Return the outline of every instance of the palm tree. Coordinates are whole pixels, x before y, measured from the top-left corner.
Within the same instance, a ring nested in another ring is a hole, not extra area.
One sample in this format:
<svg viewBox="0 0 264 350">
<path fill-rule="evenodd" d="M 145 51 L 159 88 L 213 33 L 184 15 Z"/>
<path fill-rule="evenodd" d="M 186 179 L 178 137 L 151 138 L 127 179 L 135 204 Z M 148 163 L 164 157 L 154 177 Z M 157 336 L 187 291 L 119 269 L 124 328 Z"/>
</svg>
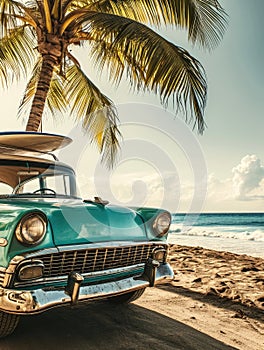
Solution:
<svg viewBox="0 0 264 350">
<path fill-rule="evenodd" d="M 185 28 L 188 32 L 188 38 L 194 44 L 198 43 L 203 47 L 211 49 L 219 42 L 225 29 L 227 16 L 217 0 L 45 0 L 14 1 L 0 0 L 0 78 L 4 86 L 8 87 L 13 80 L 30 76 L 19 111 L 20 116 L 30 109 L 26 131 L 39 131 L 44 110 L 55 116 L 68 110 L 77 120 L 81 120 L 84 128 L 99 148 L 104 160 L 112 164 L 119 145 L 119 136 L 117 112 L 112 101 L 91 81 L 72 52 L 71 46 L 89 43 L 89 52 L 95 69 L 100 72 L 107 69 L 111 83 L 118 85 L 122 77 L 126 76 L 134 90 L 152 91 L 160 96 L 161 103 L 166 106 L 170 97 L 177 108 L 189 113 L 187 120 L 193 120 L 201 133 L 204 129 L 204 120 L 203 115 L 206 101 L 207 89 L 205 72 L 201 64 L 184 49 L 169 42 L 148 26 L 160 28 L 160 26 L 169 24 L 179 28 Z"/>
</svg>

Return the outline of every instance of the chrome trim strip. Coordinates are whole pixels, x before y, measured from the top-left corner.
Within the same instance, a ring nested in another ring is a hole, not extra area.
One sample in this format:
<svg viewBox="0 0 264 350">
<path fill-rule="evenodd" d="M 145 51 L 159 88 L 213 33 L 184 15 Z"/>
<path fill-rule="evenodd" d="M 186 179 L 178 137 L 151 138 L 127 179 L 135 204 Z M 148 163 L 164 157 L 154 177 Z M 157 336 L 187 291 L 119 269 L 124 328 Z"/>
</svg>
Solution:
<svg viewBox="0 0 264 350">
<path fill-rule="evenodd" d="M 56 248 L 48 248 L 29 253 L 27 254 L 28 253 L 23 254 L 23 255 L 25 259 L 29 258 L 33 258 L 42 255 L 61 253 L 69 251 L 80 250 L 103 248 L 108 249 L 108 248 L 137 246 L 142 245 L 157 245 L 168 246 L 168 243 L 161 241 L 142 241 L 138 242 L 130 241 L 114 241 L 110 242 L 90 243 L 80 244 L 76 244 L 64 246 L 59 246 Z"/>
<path fill-rule="evenodd" d="M 2 286 L 4 281 L 5 275 L 5 273 L 0 271 L 0 286 Z"/>
<path fill-rule="evenodd" d="M 2 285 L 4 286 L 2 287 L 7 287 L 10 283 L 14 275 L 14 274 L 17 264 L 23 260 L 24 260 L 24 257 L 22 256 L 16 255 L 18 256 L 13 257 L 9 264 L 9 265 L 6 270 L 5 273 L 4 279 Z"/>
<path fill-rule="evenodd" d="M 6 268 L 0 267 L 0 286 L 3 286 L 5 277 Z"/>
<path fill-rule="evenodd" d="M 95 249 L 102 248 L 106 249 L 118 247 L 128 247 L 132 246 L 149 245 L 163 245 L 168 246 L 168 244 L 162 241 L 112 241 L 113 242 L 109 241 L 105 242 L 94 243 L 75 245 L 59 246 L 57 247 L 59 252 L 65 252 L 67 251 L 78 250 Z"/>
<path fill-rule="evenodd" d="M 71 297 L 69 297 L 63 289 L 58 290 L 42 289 L 37 289 L 29 291 L 13 290 L 0 288 L 0 309 L 3 311 L 19 315 L 34 314 L 39 313 L 51 308 L 71 303 Z M 79 292 L 79 301 L 86 301 L 96 299 L 102 299 L 124 293 L 147 287 L 149 286 L 149 282 L 139 277 L 130 277 L 121 280 L 89 285 L 87 286 L 81 286 Z M 173 280 L 173 271 L 169 264 L 163 264 L 158 267 L 156 273 L 155 284 L 167 282 Z"/>
<path fill-rule="evenodd" d="M 37 257 L 41 255 L 53 254 L 63 252 L 79 250 L 79 251 L 84 250 L 90 249 L 105 248 L 105 249 L 119 247 L 126 247 L 144 245 L 160 245 L 168 247 L 168 243 L 167 243 L 163 241 L 136 241 L 138 242 L 132 241 L 113 241 L 111 242 L 109 241 L 107 242 L 92 243 L 73 245 L 61 246 L 50 248 L 48 248 L 28 253 L 24 253 L 23 256 L 25 259 L 28 258 L 32 258 Z"/>
<path fill-rule="evenodd" d="M 52 248 L 48 248 L 32 252 L 22 254 L 25 259 L 30 258 L 38 257 L 38 256 L 42 255 L 51 254 L 55 254 L 59 252 L 57 248 L 53 247 Z"/>
<path fill-rule="evenodd" d="M 131 273 L 135 272 L 139 269 L 144 268 L 144 264 L 140 264 L 136 265 L 133 265 L 128 267 L 118 268 L 108 270 L 98 271 L 87 273 L 83 273 L 82 276 L 86 279 L 90 277 L 106 277 L 112 275 L 116 275 L 122 273 Z M 44 278 L 40 278 L 33 281 L 33 280 L 26 282 L 16 282 L 14 286 L 17 287 L 23 288 L 29 286 L 33 286 L 43 284 L 47 284 L 59 282 L 66 282 L 68 278 L 68 275 L 63 275 L 56 277 Z"/>
</svg>

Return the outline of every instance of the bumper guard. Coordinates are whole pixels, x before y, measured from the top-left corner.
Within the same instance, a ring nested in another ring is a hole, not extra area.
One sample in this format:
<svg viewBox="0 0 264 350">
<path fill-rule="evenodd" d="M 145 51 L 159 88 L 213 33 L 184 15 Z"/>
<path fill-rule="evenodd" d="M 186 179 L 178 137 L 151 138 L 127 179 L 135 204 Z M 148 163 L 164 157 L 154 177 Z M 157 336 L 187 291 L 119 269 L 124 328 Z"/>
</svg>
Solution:
<svg viewBox="0 0 264 350">
<path fill-rule="evenodd" d="M 79 300 L 80 302 L 98 299 L 102 299 L 116 295 L 125 293 L 150 286 L 170 281 L 173 279 L 173 271 L 169 264 L 160 264 L 156 261 L 150 259 L 145 266 L 144 272 L 141 276 L 124 278 L 124 279 L 83 286 L 81 285 L 83 278 L 80 274 L 73 272 L 68 276 L 68 283 L 65 289 L 52 290 L 48 288 L 29 290 L 17 290 L 4 288 L 0 288 L 0 309 L 5 312 L 22 315 L 39 313 L 51 308 L 67 304 L 75 305 Z"/>
</svg>

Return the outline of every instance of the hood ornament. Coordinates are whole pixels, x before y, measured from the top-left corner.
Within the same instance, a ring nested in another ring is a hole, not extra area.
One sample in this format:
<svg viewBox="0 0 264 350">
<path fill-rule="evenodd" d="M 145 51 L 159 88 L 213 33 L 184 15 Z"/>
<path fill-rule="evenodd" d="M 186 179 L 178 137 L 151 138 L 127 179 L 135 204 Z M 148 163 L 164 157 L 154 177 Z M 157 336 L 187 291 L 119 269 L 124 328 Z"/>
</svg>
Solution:
<svg viewBox="0 0 264 350">
<path fill-rule="evenodd" d="M 94 200 L 84 200 L 85 203 L 91 203 L 102 204 L 100 205 L 105 206 L 110 203 L 109 202 L 108 200 L 104 200 L 100 197 L 94 197 Z"/>
</svg>

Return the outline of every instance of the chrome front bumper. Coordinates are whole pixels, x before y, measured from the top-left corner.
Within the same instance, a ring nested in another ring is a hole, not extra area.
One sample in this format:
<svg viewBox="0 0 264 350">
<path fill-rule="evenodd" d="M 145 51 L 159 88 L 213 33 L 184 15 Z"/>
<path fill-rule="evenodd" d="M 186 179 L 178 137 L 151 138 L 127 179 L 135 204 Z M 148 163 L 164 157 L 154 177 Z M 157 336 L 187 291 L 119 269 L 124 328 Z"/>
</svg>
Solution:
<svg viewBox="0 0 264 350">
<path fill-rule="evenodd" d="M 4 288 L 0 288 L 0 310 L 10 313 L 22 315 L 39 313 L 54 307 L 67 304 L 73 304 L 77 302 L 88 301 L 94 299 L 102 299 L 124 293 L 169 281 L 173 280 L 173 271 L 169 264 L 162 264 L 158 266 L 151 261 L 149 264 L 146 264 L 144 273 L 140 276 L 124 278 L 119 280 L 83 286 L 79 280 L 70 293 L 68 288 L 56 290 L 47 289 L 23 290 L 24 291 Z"/>
</svg>

